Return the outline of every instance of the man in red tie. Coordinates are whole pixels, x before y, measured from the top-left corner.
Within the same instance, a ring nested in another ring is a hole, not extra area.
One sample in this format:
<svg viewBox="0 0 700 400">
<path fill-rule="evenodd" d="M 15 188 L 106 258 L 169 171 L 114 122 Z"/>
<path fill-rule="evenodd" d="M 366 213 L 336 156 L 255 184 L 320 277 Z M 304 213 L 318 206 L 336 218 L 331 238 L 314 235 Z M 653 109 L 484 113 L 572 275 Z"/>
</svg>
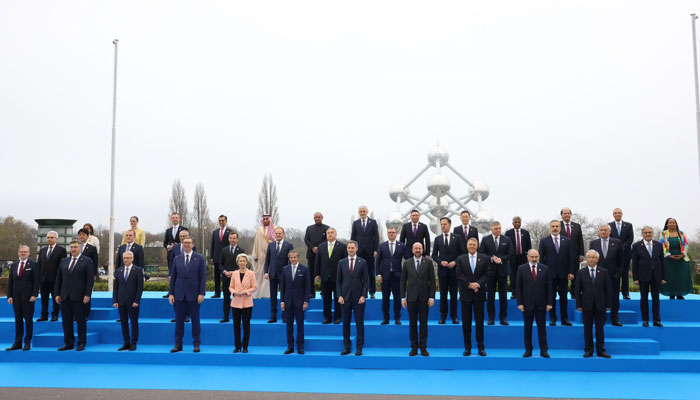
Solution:
<svg viewBox="0 0 700 400">
<path fill-rule="evenodd" d="M 210 250 L 210 262 L 214 264 L 214 283 L 215 293 L 211 298 L 217 298 L 221 297 L 221 292 L 222 288 L 221 284 L 222 274 L 222 269 L 220 265 L 221 252 L 222 248 L 226 247 L 229 242 L 228 238 L 231 231 L 227 226 L 227 217 L 223 214 L 218 217 L 219 228 L 213 231 L 212 234 Z M 226 286 L 223 290 L 228 290 Z"/>
<path fill-rule="evenodd" d="M 343 321 L 343 339 L 344 349 L 340 355 L 345 355 L 350 354 L 351 347 L 350 332 L 351 319 L 354 313 L 356 328 L 356 356 L 361 356 L 364 343 L 364 313 L 369 283 L 369 270 L 367 262 L 362 258 L 357 256 L 358 245 L 356 241 L 350 240 L 347 245 L 347 251 L 348 257 L 339 261 L 338 266 L 336 282 L 336 290 L 339 295 L 338 302 L 342 308 L 341 314 Z"/>
<path fill-rule="evenodd" d="M 420 242 L 425 250 L 425 254 L 430 254 L 431 244 L 429 229 L 427 225 L 419 221 L 421 215 L 419 210 L 415 209 L 411 211 L 410 216 L 411 221 L 404 224 L 400 233 L 399 241 L 405 244 L 408 251 L 403 258 L 407 259 L 411 257 L 410 249 L 412 249 L 413 243 Z M 463 251 L 467 251 L 464 248 Z"/>
<path fill-rule="evenodd" d="M 527 253 L 532 247 L 530 233 L 526 230 L 521 228 L 522 222 L 520 216 L 515 216 L 512 220 L 513 228 L 506 231 L 505 235 L 510 238 L 512 243 L 514 243 L 515 253 L 513 263 L 511 264 L 510 277 L 511 299 L 514 299 L 516 291 L 515 288 L 516 277 L 519 266 L 527 262 Z"/>
<path fill-rule="evenodd" d="M 561 219 L 561 226 L 562 234 L 570 240 L 571 242 L 575 265 L 575 269 L 578 270 L 580 264 L 584 259 L 584 246 L 581 225 L 575 222 L 571 221 L 572 215 L 571 208 L 565 207 L 560 210 Z M 574 300 L 575 276 L 571 283 L 571 296 Z"/>
<path fill-rule="evenodd" d="M 551 310 L 553 306 L 553 296 L 552 285 L 549 273 L 549 267 L 539 262 L 539 251 L 532 249 L 527 252 L 527 262 L 518 267 L 515 286 L 518 308 L 523 313 L 524 325 L 524 341 L 526 350 L 522 357 L 531 357 L 533 349 L 532 340 L 532 331 L 533 319 L 537 324 L 538 338 L 540 350 L 540 357 L 549 358 L 546 334 L 546 312 Z"/>
<path fill-rule="evenodd" d="M 9 351 L 22 349 L 24 351 L 30 350 L 31 341 L 33 332 L 33 318 L 35 303 L 38 295 L 40 280 L 40 271 L 36 262 L 29 259 L 30 248 L 25 245 L 20 245 L 18 252 L 19 260 L 11 265 L 8 286 L 8 303 L 12 305 L 15 317 L 15 339 L 13 345 L 5 350 Z M 21 346 L 22 340 L 24 334 L 24 347 Z M 26 335 L 24 328 L 26 325 Z"/>
<path fill-rule="evenodd" d="M 75 340 L 73 326 L 74 316 L 78 329 L 78 343 L 76 351 L 84 350 L 86 343 L 87 319 L 88 305 L 90 301 L 94 282 L 94 271 L 92 259 L 81 254 L 82 244 L 77 239 L 70 242 L 70 255 L 61 261 L 56 281 L 55 293 L 57 293 L 56 302 L 61 305 L 61 309 L 64 338 L 64 346 L 57 350 L 62 351 L 73 349 Z"/>
</svg>

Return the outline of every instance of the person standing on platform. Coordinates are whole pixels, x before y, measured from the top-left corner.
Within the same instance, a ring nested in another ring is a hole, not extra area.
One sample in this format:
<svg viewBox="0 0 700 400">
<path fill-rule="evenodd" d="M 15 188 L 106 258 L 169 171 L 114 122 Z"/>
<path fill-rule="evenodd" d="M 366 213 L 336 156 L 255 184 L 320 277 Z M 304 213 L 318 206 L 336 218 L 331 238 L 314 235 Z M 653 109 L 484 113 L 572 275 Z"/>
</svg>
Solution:
<svg viewBox="0 0 700 400">
<path fill-rule="evenodd" d="M 206 285 L 206 261 L 202 255 L 192 250 L 194 245 L 192 237 L 186 237 L 181 244 L 185 252 L 172 260 L 172 275 L 170 283 L 169 296 L 169 303 L 175 306 L 176 315 L 175 340 L 175 346 L 169 351 L 173 353 L 183 351 L 184 322 L 186 314 L 190 315 L 192 323 L 192 335 L 195 354 L 199 352 L 201 343 L 200 306 L 204 300 Z"/>
<path fill-rule="evenodd" d="M 336 240 L 337 232 L 335 228 L 328 228 L 326 235 L 327 241 L 318 245 L 317 252 L 315 255 L 315 280 L 320 283 L 323 302 L 323 309 L 324 319 L 322 324 L 339 324 L 341 316 L 341 307 L 338 301 L 338 297 L 339 293 L 336 286 L 338 265 L 339 261 L 347 257 L 347 252 L 346 245 Z"/>
<path fill-rule="evenodd" d="M 414 256 L 404 261 L 402 266 L 401 289 L 402 306 L 407 309 L 409 317 L 409 336 L 411 344 L 411 349 L 409 356 L 417 356 L 419 348 L 422 356 L 429 356 L 427 349 L 428 327 L 428 309 L 433 306 L 436 287 L 435 278 L 435 273 L 432 260 L 423 256 L 423 249 L 421 243 L 414 243 L 412 250 Z M 417 327 L 420 321 L 420 335 Z"/>
<path fill-rule="evenodd" d="M 131 251 L 125 251 L 122 256 L 123 260 L 122 265 L 114 272 L 113 291 L 112 299 L 113 301 L 113 307 L 118 308 L 120 319 L 123 338 L 123 345 L 117 351 L 122 351 L 127 350 L 132 351 L 136 350 L 139 333 L 139 325 L 138 321 L 140 308 L 141 299 L 144 283 L 142 267 L 134 264 L 134 253 Z M 129 334 L 129 321 L 131 321 L 131 337 Z"/>
<path fill-rule="evenodd" d="M 533 320 L 537 323 L 538 338 L 541 358 L 549 358 L 546 331 L 546 312 L 553 308 L 553 293 L 551 280 L 549 274 L 549 267 L 539 262 L 539 251 L 532 249 L 527 252 L 528 262 L 519 266 L 516 278 L 515 291 L 519 310 L 523 312 L 524 326 L 524 336 L 525 352 L 522 357 L 531 357 L 533 349 L 532 340 L 532 330 Z"/>
<path fill-rule="evenodd" d="M 233 320 L 235 348 L 233 352 L 236 353 L 240 352 L 247 353 L 250 335 L 250 322 L 254 305 L 253 298 L 253 293 L 258 289 L 254 272 L 248 268 L 251 264 L 248 255 L 241 251 L 236 257 L 237 270 L 232 272 L 229 279 L 230 283 L 226 290 L 232 294 L 233 298 L 230 303 L 230 306 L 233 310 Z M 235 235 L 237 238 L 237 233 L 233 232 L 229 237 L 229 242 Z M 243 338 L 241 341 L 241 323 L 243 328 Z"/>
<path fill-rule="evenodd" d="M 222 285 L 221 279 L 222 277 L 222 269 L 220 263 L 220 257 L 222 248 L 226 246 L 229 242 L 228 237 L 232 231 L 227 226 L 227 217 L 223 214 L 218 217 L 219 228 L 213 231 L 212 234 L 210 249 L 210 261 L 214 266 L 214 283 L 215 293 L 211 298 L 220 298 L 222 289 L 226 291 L 228 286 Z"/>
<path fill-rule="evenodd" d="M 140 246 L 145 247 L 146 243 L 146 237 L 145 230 L 138 227 L 139 220 L 137 216 L 132 216 L 130 219 L 130 230 L 133 230 L 135 233 L 135 243 L 139 244 Z M 126 244 L 126 232 L 125 230 L 122 240 L 121 245 Z"/>
<path fill-rule="evenodd" d="M 478 229 L 474 226 L 470 224 L 471 216 L 469 210 L 463 210 L 460 215 L 461 224 L 455 227 L 453 232 L 461 238 L 463 243 L 466 244 L 470 238 L 475 238 L 479 243 L 479 238 Z"/>
<path fill-rule="evenodd" d="M 610 310 L 612 294 L 611 280 L 606 269 L 598 267 L 599 255 L 596 250 L 589 250 L 586 254 L 587 267 L 580 269 L 577 273 L 576 285 L 575 289 L 577 310 L 583 314 L 585 349 L 584 358 L 593 357 L 593 325 L 595 321 L 595 344 L 597 357 L 608 358 L 612 357 L 605 351 L 604 326 L 606 318 L 606 310 Z"/>
<path fill-rule="evenodd" d="M 659 241 L 663 246 L 667 279 L 667 283 L 662 287 L 661 292 L 672 299 L 684 300 L 684 296 L 693 292 L 693 286 L 690 259 L 688 255 L 688 243 L 684 233 L 679 230 L 677 222 L 675 218 L 668 218 L 665 223 L 663 231 L 661 232 Z"/>
<path fill-rule="evenodd" d="M 231 286 L 231 280 L 236 270 L 238 270 L 238 256 L 241 254 L 245 254 L 245 250 L 238 246 L 238 232 L 232 231 L 228 236 L 228 241 L 229 245 L 223 248 L 220 253 L 219 265 L 222 272 L 223 309 L 223 318 L 218 322 L 223 323 L 229 322 L 229 316 L 231 313 L 231 293 L 229 289 Z M 248 264 L 250 264 L 250 260 L 246 258 Z M 257 290 L 257 282 L 254 286 Z M 254 277 L 254 272 L 251 272 Z"/>
<path fill-rule="evenodd" d="M 379 241 L 378 225 L 376 220 L 368 217 L 368 208 L 363 205 L 358 208 L 360 219 L 353 222 L 351 233 L 351 240 L 356 241 L 358 246 L 357 253 L 358 257 L 364 259 L 368 265 L 369 281 L 369 288 L 370 298 L 374 299 L 376 290 L 375 271 L 374 272 L 375 262 Z"/>
<path fill-rule="evenodd" d="M 622 269 L 620 274 L 621 276 L 621 291 L 624 299 L 629 300 L 629 274 L 631 258 L 631 247 L 634 241 L 634 235 L 633 226 L 631 223 L 622 220 L 623 214 L 621 208 L 615 208 L 613 211 L 614 220 L 608 224 L 611 228 L 611 238 L 619 239 L 622 243 L 623 251 Z"/>
<path fill-rule="evenodd" d="M 479 356 L 486 356 L 484 344 L 484 305 L 486 298 L 486 293 L 485 289 L 487 284 L 489 275 L 490 261 L 487 255 L 477 253 L 478 245 L 478 240 L 475 238 L 470 238 L 466 246 L 468 253 L 458 257 L 456 263 L 457 277 L 459 281 L 460 299 L 462 307 L 462 328 L 464 339 L 464 345 L 465 349 L 463 356 L 471 356 L 471 336 L 472 314 L 474 317 L 474 321 L 476 329 L 476 339 Z"/>
<path fill-rule="evenodd" d="M 286 316 L 287 347 L 284 354 L 290 354 L 294 352 L 294 325 L 295 319 L 297 326 L 297 335 L 296 342 L 298 354 L 304 355 L 304 312 L 307 311 L 310 292 L 309 288 L 310 284 L 310 275 L 308 267 L 299 263 L 299 256 L 298 251 L 291 249 L 288 254 L 289 264 L 283 267 L 279 278 L 280 286 L 281 309 Z"/>
<path fill-rule="evenodd" d="M 172 271 L 173 263 L 174 259 L 178 256 L 184 255 L 185 250 L 182 242 L 186 238 L 190 237 L 189 231 L 185 229 L 181 229 L 179 233 L 179 242 L 174 244 L 174 245 L 169 253 L 169 266 L 172 268 L 169 272 L 169 279 L 172 280 Z M 185 317 L 185 322 L 190 322 L 190 316 L 189 312 L 186 312 Z M 197 251 L 196 246 L 193 246 L 192 251 L 196 253 Z M 176 318 L 172 318 L 171 322 L 176 322 Z"/>
<path fill-rule="evenodd" d="M 584 247 L 582 230 L 580 224 L 571 221 L 572 211 L 568 208 L 565 207 L 560 210 L 560 214 L 562 218 L 561 227 L 563 233 L 571 242 L 575 265 L 575 271 L 579 269 L 580 264 L 584 259 Z M 575 275 L 571 283 L 571 293 L 572 299 L 574 299 Z"/>
<path fill-rule="evenodd" d="M 97 253 L 99 254 L 100 245 L 100 241 L 99 240 L 95 235 L 95 231 L 93 225 L 90 223 L 85 223 L 83 227 L 88 233 L 87 243 L 88 243 L 95 248 Z"/>
<path fill-rule="evenodd" d="M 314 271 L 316 263 L 315 259 L 318 252 L 318 246 L 322 243 L 327 241 L 326 236 L 329 226 L 322 223 L 323 219 L 322 213 L 318 212 L 313 214 L 314 224 L 307 226 L 305 234 L 304 241 L 307 247 L 306 255 L 308 268 L 309 268 L 311 276 L 316 276 L 318 273 Z M 312 279 L 310 287 L 310 297 L 315 298 L 315 291 L 314 282 Z"/>
<path fill-rule="evenodd" d="M 94 270 L 92 261 L 89 257 L 81 255 L 82 243 L 77 240 L 72 240 L 69 247 L 70 255 L 61 261 L 56 280 L 55 293 L 57 293 L 56 302 L 61 305 L 62 323 L 64 335 L 64 346 L 57 350 L 62 351 L 73 349 L 75 339 L 73 327 L 74 318 L 77 323 L 78 333 L 78 340 L 77 351 L 83 351 L 86 345 L 87 319 L 87 304 L 89 304 L 94 283 Z"/>
<path fill-rule="evenodd" d="M 612 294 L 610 309 L 611 323 L 615 326 L 623 326 L 619 321 L 619 303 L 620 283 L 623 260 L 623 247 L 621 241 L 611 237 L 611 230 L 609 224 L 604 224 L 599 227 L 600 238 L 590 242 L 589 248 L 598 252 L 599 257 L 598 262 L 598 267 L 606 269 L 611 280 Z"/>
<path fill-rule="evenodd" d="M 127 230 L 124 235 L 125 243 L 119 246 L 118 250 L 117 259 L 115 265 L 116 270 L 124 265 L 123 254 L 128 251 L 132 252 L 133 263 L 142 268 L 144 268 L 145 260 L 144 250 L 142 246 L 136 243 L 135 240 L 136 233 L 132 230 Z"/>
<path fill-rule="evenodd" d="M 41 296 L 41 314 L 37 322 L 47 321 L 49 312 L 49 294 L 53 304 L 51 314 L 51 322 L 57 321 L 60 310 L 60 306 L 55 300 L 57 294 L 54 290 L 55 286 L 56 277 L 58 273 L 60 263 L 67 255 L 66 249 L 62 246 L 56 244 L 58 239 L 58 233 L 54 231 L 49 231 L 46 236 L 47 246 L 40 249 L 38 259 L 39 267 L 41 275 L 41 282 L 40 286 Z"/>
<path fill-rule="evenodd" d="M 457 272 L 455 267 L 457 258 L 466 252 L 466 247 L 458 235 L 450 233 L 451 225 L 451 220 L 446 217 L 441 217 L 440 222 L 441 230 L 442 234 L 435 237 L 435 241 L 433 246 L 432 259 L 438 264 L 438 279 L 440 290 L 440 317 L 439 324 L 445 324 L 449 309 L 450 316 L 453 324 L 457 325 L 459 322 L 457 315 L 458 295 L 458 283 Z M 449 295 L 449 304 L 448 301 L 448 293 Z"/>
<path fill-rule="evenodd" d="M 168 264 L 169 278 L 171 275 L 172 266 L 171 263 L 172 259 L 171 255 L 173 248 L 176 244 L 180 243 L 180 232 L 183 230 L 187 230 L 189 229 L 180 225 L 180 216 L 177 212 L 171 213 L 171 220 L 172 228 L 166 229 L 164 237 L 163 244 L 167 251 L 166 258 L 168 260 Z M 166 298 L 170 295 L 167 294 L 162 297 Z"/>
<path fill-rule="evenodd" d="M 532 249 L 530 233 L 526 230 L 521 228 L 522 219 L 518 216 L 514 216 L 512 220 L 513 228 L 506 231 L 505 235 L 510 239 L 514 247 L 514 254 L 513 261 L 510 266 L 510 277 L 511 299 L 514 299 L 516 291 L 515 288 L 516 277 L 519 266 L 528 262 L 527 254 L 530 249 Z"/>
<path fill-rule="evenodd" d="M 387 232 L 388 240 L 379 246 L 375 263 L 375 268 L 382 292 L 382 306 L 383 320 L 380 325 L 385 325 L 389 324 L 390 312 L 390 304 L 391 296 L 393 296 L 394 306 L 394 319 L 396 325 L 401 325 L 401 320 L 400 284 L 402 263 L 407 253 L 408 255 L 407 247 L 401 242 L 396 240 L 398 230 L 394 227 L 388 227 Z"/>
<path fill-rule="evenodd" d="M 266 256 L 269 244 L 271 242 L 276 239 L 274 233 L 275 226 L 271 219 L 269 214 L 264 214 L 262 218 L 261 225 L 256 230 L 253 251 L 254 271 L 256 278 L 258 290 L 254 294 L 254 298 L 265 298 L 269 297 L 270 291 L 269 284 L 269 280 L 265 279 L 265 274 Z"/>
<path fill-rule="evenodd" d="M 284 230 L 281 226 L 274 229 L 275 241 L 269 243 L 265 259 L 265 264 L 264 268 L 265 274 L 265 279 L 269 281 L 270 287 L 270 301 L 271 309 L 269 323 L 273 323 L 277 322 L 277 296 L 282 270 L 284 266 L 288 265 L 288 253 L 294 248 L 291 243 L 284 240 Z M 285 321 L 285 314 L 283 314 L 283 321 Z"/>
<path fill-rule="evenodd" d="M 660 316 L 660 311 L 659 292 L 662 285 L 666 284 L 666 278 L 665 261 L 663 245 L 653 239 L 653 229 L 646 225 L 642 230 L 643 239 L 632 246 L 632 261 L 633 279 L 635 284 L 639 285 L 640 291 L 640 306 L 644 328 L 649 326 L 649 312 L 648 299 L 649 293 L 651 290 L 653 326 L 662 327 Z"/>
<path fill-rule="evenodd" d="M 480 247 L 479 252 L 486 255 L 490 258 L 490 274 L 487 286 L 487 297 L 488 325 L 493 325 L 495 322 L 495 301 L 496 285 L 498 286 L 499 306 L 499 319 L 501 325 L 509 325 L 506 319 L 508 306 L 507 283 L 511 259 L 513 256 L 513 248 L 512 243 L 508 237 L 501 234 L 501 224 L 497 220 L 490 223 L 491 235 L 485 236 L 482 240 Z"/>
<path fill-rule="evenodd" d="M 367 261 L 362 258 L 357 256 L 358 248 L 358 243 L 352 240 L 347 243 L 347 249 L 348 257 L 340 261 L 338 265 L 336 289 L 339 294 L 338 301 L 342 308 L 343 330 L 343 339 L 344 349 L 340 355 L 345 355 L 350 354 L 352 344 L 350 338 L 350 326 L 353 315 L 354 315 L 356 327 L 356 356 L 361 356 L 364 343 L 364 314 L 368 288 L 370 283 L 369 274 L 369 269 Z"/>
<path fill-rule="evenodd" d="M 560 221 L 553 219 L 550 223 L 550 229 L 551 235 L 545 237 L 540 240 L 539 247 L 540 261 L 549 267 L 549 275 L 552 280 L 552 286 L 553 296 L 559 293 L 559 298 L 561 325 L 568 326 L 572 326 L 568 316 L 568 304 L 567 300 L 568 286 L 568 282 L 574 278 L 575 266 L 573 250 L 569 239 L 560 235 L 561 227 Z M 556 325 L 556 303 L 552 302 L 553 307 L 550 310 L 550 326 Z"/>
<path fill-rule="evenodd" d="M 408 249 L 412 249 L 412 244 L 418 242 L 422 244 L 426 254 L 430 254 L 430 248 L 431 244 L 429 230 L 427 225 L 419 221 L 421 212 L 415 209 L 411 211 L 410 216 L 411 221 L 403 225 L 400 235 L 399 241 L 404 244 Z M 403 256 L 407 259 L 412 257 L 412 253 L 408 252 Z"/>
<path fill-rule="evenodd" d="M 33 318 L 35 306 L 35 302 L 38 296 L 41 277 L 39 263 L 29 259 L 30 250 L 28 245 L 20 245 L 18 251 L 18 256 L 19 260 L 12 264 L 10 270 L 7 292 L 8 302 L 13 308 L 15 320 L 15 337 L 13 345 L 5 350 L 10 351 L 22 349 L 24 351 L 30 350 L 33 333 Z M 22 346 L 22 341 L 24 335 L 24 346 Z"/>
<path fill-rule="evenodd" d="M 88 242 L 90 234 L 88 229 L 83 228 L 78 231 L 78 239 L 81 243 L 81 255 L 91 258 L 93 269 L 93 280 L 99 280 L 99 258 L 97 249 L 98 248 Z M 86 320 L 88 319 L 91 311 L 91 301 L 88 302 L 85 308 L 85 316 Z"/>
</svg>

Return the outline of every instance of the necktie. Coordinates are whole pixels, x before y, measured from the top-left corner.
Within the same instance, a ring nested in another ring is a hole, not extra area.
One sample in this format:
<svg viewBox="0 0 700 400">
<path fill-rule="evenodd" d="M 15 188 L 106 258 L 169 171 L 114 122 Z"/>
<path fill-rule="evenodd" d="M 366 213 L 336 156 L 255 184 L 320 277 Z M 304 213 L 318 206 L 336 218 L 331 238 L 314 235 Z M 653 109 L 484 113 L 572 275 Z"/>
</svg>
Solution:
<svg viewBox="0 0 700 400">
<path fill-rule="evenodd" d="M 651 258 L 653 255 L 653 250 L 652 243 L 650 242 L 648 242 L 647 245 L 648 252 Z"/>
<path fill-rule="evenodd" d="M 190 260 L 190 256 L 188 255 L 186 255 L 186 261 L 185 265 L 188 266 Z"/>
<path fill-rule="evenodd" d="M 519 230 L 516 230 L 516 254 L 520 255 L 521 253 L 522 255 L 521 243 L 520 238 L 520 234 Z"/>
<path fill-rule="evenodd" d="M 350 276 L 353 277 L 354 273 L 354 258 L 350 258 L 350 266 L 349 268 L 350 272 Z"/>
<path fill-rule="evenodd" d="M 566 225 L 566 229 L 567 235 L 570 239 L 571 236 L 570 225 L 568 222 Z"/>
<path fill-rule="evenodd" d="M 414 224 L 413 227 L 413 233 L 415 237 L 417 233 L 417 224 Z"/>
<path fill-rule="evenodd" d="M 499 243 L 499 237 L 494 237 L 494 239 L 496 250 L 498 249 Z"/>
<path fill-rule="evenodd" d="M 555 237 L 554 240 L 555 248 L 558 255 L 559 252 L 559 248 L 560 250 L 558 239 L 558 237 Z"/>
<path fill-rule="evenodd" d="M 472 274 L 474 274 L 475 270 L 475 256 L 473 255 L 470 256 L 470 261 Z"/>
<path fill-rule="evenodd" d="M 449 246 L 449 243 L 448 234 L 445 234 L 444 237 L 444 242 L 446 246 Z"/>
<path fill-rule="evenodd" d="M 131 251 L 131 244 L 127 244 L 126 252 L 127 251 Z"/>
<path fill-rule="evenodd" d="M 531 268 L 531 273 L 533 277 L 533 279 L 536 283 L 537 275 L 536 270 L 536 266 L 534 265 L 532 265 Z"/>
<path fill-rule="evenodd" d="M 281 249 L 281 242 L 278 241 L 277 244 L 277 253 L 279 253 Z"/>
<path fill-rule="evenodd" d="M 21 261 L 20 267 L 18 271 L 18 277 L 21 278 L 22 278 L 24 267 L 25 262 L 23 261 Z"/>
<path fill-rule="evenodd" d="M 177 242 L 179 238 L 178 239 L 177 232 L 177 227 L 173 227 L 172 230 L 172 235 L 175 242 Z"/>
<path fill-rule="evenodd" d="M 52 250 L 53 246 L 50 246 L 48 249 L 46 256 L 47 260 L 49 259 L 52 253 Z"/>
<path fill-rule="evenodd" d="M 469 226 L 468 225 L 464 225 L 466 226 L 463 226 L 463 230 L 465 242 L 468 240 L 468 236 L 469 228 L 468 230 Z"/>
<path fill-rule="evenodd" d="M 72 273 L 76 262 L 77 260 L 77 258 L 73 258 L 71 263 L 69 267 L 69 272 L 71 272 Z"/>
<path fill-rule="evenodd" d="M 292 281 L 293 281 L 296 274 L 297 267 L 295 266 L 293 266 L 292 269 Z"/>
<path fill-rule="evenodd" d="M 127 267 L 125 269 L 124 278 L 125 282 L 127 280 L 129 275 L 130 269 L 131 268 Z"/>
<path fill-rule="evenodd" d="M 230 247 L 231 253 L 232 255 L 235 254 L 235 247 Z"/>
<path fill-rule="evenodd" d="M 224 228 L 221 228 L 220 231 L 220 243 L 223 239 Z"/>
<path fill-rule="evenodd" d="M 590 273 L 591 279 L 594 285 L 595 283 L 595 269 L 590 269 Z"/>
<path fill-rule="evenodd" d="M 621 232 L 621 223 L 618 222 L 617 224 L 617 228 L 618 236 L 620 236 Z"/>
<path fill-rule="evenodd" d="M 366 226 L 366 221 L 364 218 L 362 221 L 362 227 L 363 231 L 365 230 Z"/>
<path fill-rule="evenodd" d="M 329 259 L 332 255 L 334 245 L 334 243 L 329 243 L 328 253 Z"/>
<path fill-rule="evenodd" d="M 419 267 L 420 261 L 420 259 L 415 259 L 415 266 L 417 272 Z"/>
<path fill-rule="evenodd" d="M 390 242 L 390 253 L 393 257 L 394 253 L 394 242 Z"/>
<path fill-rule="evenodd" d="M 607 257 L 608 247 L 608 240 L 602 240 L 602 247 L 603 257 Z"/>
</svg>

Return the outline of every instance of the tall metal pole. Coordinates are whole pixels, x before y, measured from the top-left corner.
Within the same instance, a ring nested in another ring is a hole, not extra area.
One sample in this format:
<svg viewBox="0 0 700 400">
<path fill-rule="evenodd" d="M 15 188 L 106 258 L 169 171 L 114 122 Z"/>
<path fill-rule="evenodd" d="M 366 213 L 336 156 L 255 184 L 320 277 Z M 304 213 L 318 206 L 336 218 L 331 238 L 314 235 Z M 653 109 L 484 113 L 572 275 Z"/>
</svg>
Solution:
<svg viewBox="0 0 700 400">
<path fill-rule="evenodd" d="M 112 126 L 111 157 L 111 170 L 110 193 L 110 218 L 108 270 L 108 281 L 109 291 L 113 291 L 114 259 L 114 224 L 115 220 L 114 216 L 115 180 L 115 161 L 116 139 L 116 117 L 117 95 L 117 78 L 118 44 L 118 38 L 113 41 L 114 47 L 114 71 L 113 94 Z"/>
<path fill-rule="evenodd" d="M 692 38 L 693 47 L 694 67 L 695 89 L 696 117 L 696 124 L 698 147 L 698 155 L 699 169 L 700 167 L 700 98 L 698 70 L 698 52 L 697 45 L 696 22 L 699 17 L 695 14 L 691 14 Z"/>
</svg>

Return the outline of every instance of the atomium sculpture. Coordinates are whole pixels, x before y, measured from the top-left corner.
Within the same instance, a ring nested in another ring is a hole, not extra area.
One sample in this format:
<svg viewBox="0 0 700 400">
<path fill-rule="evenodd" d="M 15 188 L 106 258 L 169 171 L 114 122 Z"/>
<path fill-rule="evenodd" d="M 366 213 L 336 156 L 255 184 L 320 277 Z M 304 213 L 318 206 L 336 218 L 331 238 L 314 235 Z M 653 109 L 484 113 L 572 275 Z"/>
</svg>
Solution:
<svg viewBox="0 0 700 400">
<path fill-rule="evenodd" d="M 407 184 L 395 184 L 390 187 L 389 196 L 397 205 L 397 211 L 390 213 L 386 221 L 387 228 L 394 227 L 400 230 L 403 224 L 409 219 L 410 213 L 415 208 L 430 219 L 430 229 L 436 234 L 440 233 L 439 224 L 439 219 L 446 216 L 450 218 L 455 215 L 459 216 L 462 210 L 468 210 L 472 216 L 472 223 L 482 232 L 489 230 L 489 225 L 492 220 L 492 214 L 484 209 L 483 202 L 489 197 L 489 186 L 484 182 L 475 180 L 473 182 L 467 179 L 449 164 L 449 154 L 438 145 L 427 156 L 428 164 L 414 177 Z M 435 172 L 427 181 L 427 194 L 419 198 L 411 195 L 410 186 L 432 167 L 436 168 Z M 469 186 L 468 193 L 463 196 L 457 196 L 451 192 L 451 182 L 448 176 L 443 173 L 443 168 L 447 168 Z M 405 212 L 401 212 L 401 203 L 408 203 L 409 207 Z M 473 206 L 472 201 L 477 208 L 475 213 Z"/>
</svg>

